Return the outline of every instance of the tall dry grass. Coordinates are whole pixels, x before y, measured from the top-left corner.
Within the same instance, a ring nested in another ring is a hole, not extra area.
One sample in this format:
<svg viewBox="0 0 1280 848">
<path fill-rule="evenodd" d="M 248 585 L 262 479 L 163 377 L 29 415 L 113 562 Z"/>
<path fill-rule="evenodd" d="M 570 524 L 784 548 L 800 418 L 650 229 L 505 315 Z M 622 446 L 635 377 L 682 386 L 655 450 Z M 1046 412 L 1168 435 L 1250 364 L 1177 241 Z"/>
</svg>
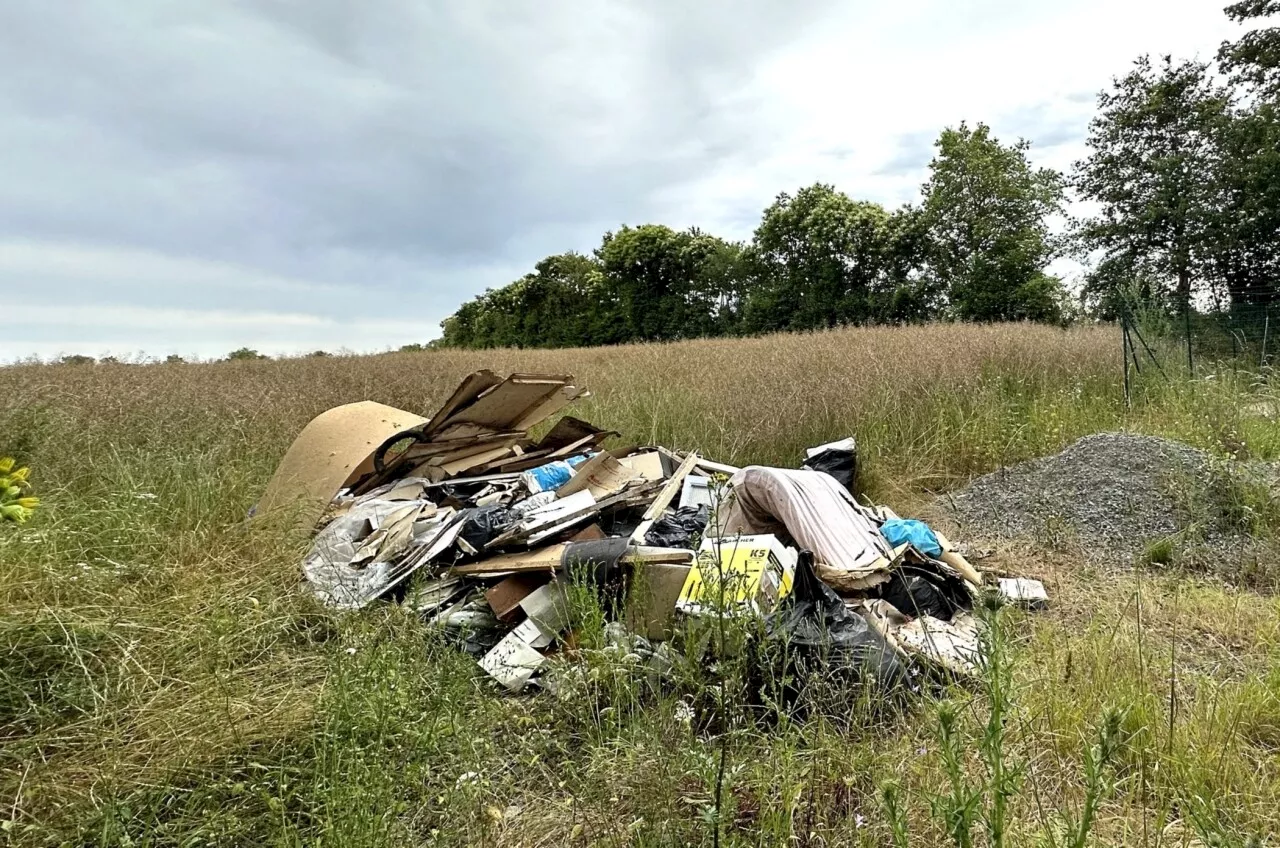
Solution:
<svg viewBox="0 0 1280 848">
<path fill-rule="evenodd" d="M 804 447 L 854 433 L 859 438 L 865 486 L 877 497 L 908 511 L 977 473 L 1059 448 L 1089 431 L 1129 427 L 1269 460 L 1280 453 L 1278 428 L 1240 410 L 1277 389 L 1269 376 L 1224 370 L 1192 384 L 1143 381 L 1130 411 L 1122 399 L 1118 333 L 1113 329 L 946 325 L 582 350 L 449 352 L 185 365 L 22 366 L 0 369 L 0 449 L 31 465 L 45 508 L 28 527 L 0 529 L 0 820 L 15 844 L 682 844 L 705 841 L 714 748 L 671 698 L 604 686 L 605 665 L 587 700 L 495 698 L 467 658 L 433 643 L 418 622 L 387 606 L 344 617 L 316 607 L 297 584 L 304 537 L 242 520 L 294 434 L 314 415 L 338 403 L 367 398 L 428 415 L 471 370 L 571 373 L 594 393 L 572 413 L 621 432 L 625 441 L 663 443 L 734 463 L 797 464 Z M 1131 733 L 1121 780 L 1101 806 L 1099 831 L 1110 844 L 1181 844 L 1211 825 L 1219 836 L 1277 826 L 1280 708 L 1279 611 L 1274 599 L 1209 583 L 1092 572 L 1050 550 L 1002 552 L 997 567 L 1050 579 L 1056 610 L 1023 623 L 1012 751 L 1028 770 L 1012 818 L 1025 843 L 1044 838 L 1079 801 L 1081 751 L 1105 707 L 1125 704 Z M 926 802 L 943 780 L 928 708 L 853 729 L 823 719 L 743 731 L 736 737 L 725 836 L 732 844 L 883 844 L 889 836 L 877 788 L 888 777 L 900 781 L 920 845 L 942 839 Z M 970 697 L 966 721 L 978 727 L 982 705 Z M 1163 708 L 1172 686 L 1176 710 L 1171 724 Z"/>
</svg>

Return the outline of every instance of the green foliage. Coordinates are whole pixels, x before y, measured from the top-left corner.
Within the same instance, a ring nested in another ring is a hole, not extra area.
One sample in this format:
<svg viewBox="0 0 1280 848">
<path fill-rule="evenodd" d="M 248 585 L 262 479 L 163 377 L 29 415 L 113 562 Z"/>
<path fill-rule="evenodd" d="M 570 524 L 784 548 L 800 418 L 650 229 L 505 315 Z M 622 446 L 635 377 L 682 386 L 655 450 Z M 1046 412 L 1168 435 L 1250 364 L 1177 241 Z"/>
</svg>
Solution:
<svg viewBox="0 0 1280 848">
<path fill-rule="evenodd" d="M 1089 155 L 1076 166 L 1074 186 L 1083 198 L 1101 206 L 1098 216 L 1078 223 L 1077 236 L 1084 250 L 1100 254 L 1114 276 L 1148 275 L 1181 304 L 1189 301 L 1196 280 L 1204 280 L 1212 271 L 1214 213 L 1221 205 L 1221 186 L 1209 176 L 1218 173 L 1220 152 L 1218 140 L 1228 115 L 1229 94 L 1211 79 L 1206 64 L 1190 61 L 1176 64 L 1167 56 L 1158 67 L 1147 57 L 1141 57 L 1131 72 L 1116 80 L 1113 89 L 1099 94 L 1099 113 L 1090 124 Z"/>
<path fill-rule="evenodd" d="M 755 233 L 752 250 L 759 280 L 749 293 L 745 318 L 748 331 L 816 329 L 893 317 L 913 317 L 912 312 L 927 314 L 928 298 L 894 297 L 899 288 L 910 285 L 905 272 L 918 263 L 908 252 L 920 247 L 911 222 L 897 219 L 877 204 L 855 201 L 828 185 L 817 184 L 800 190 L 794 197 L 784 193 L 766 211 Z"/>
<path fill-rule="evenodd" d="M 164 361 L 165 364 L 183 364 L 187 361 L 183 357 L 177 354 L 169 354 Z"/>
<path fill-rule="evenodd" d="M 694 228 L 681 233 L 661 225 L 625 226 L 606 235 L 591 257 L 568 253 L 542 259 L 531 274 L 464 304 L 442 323 L 441 347 L 468 348 L 585 346 L 712 337 L 783 330 L 815 330 L 850 324 L 915 322 L 942 317 L 949 304 L 955 315 L 965 319 L 1063 321 L 1065 298 L 1061 282 L 1043 271 L 1054 255 L 1045 222 L 1061 200 L 1061 180 L 1053 171 L 1031 169 L 1026 158 L 1027 142 L 1002 147 L 982 124 L 973 132 L 963 125 L 943 133 L 924 207 L 887 211 L 878 204 L 855 200 L 829 185 L 817 184 L 780 196 L 766 209 L 749 245 L 731 243 Z"/>
<path fill-rule="evenodd" d="M 442 323 L 443 333 L 441 344 L 447 347 L 476 348 L 505 347 L 564 347 L 577 345 L 610 344 L 624 339 L 616 323 L 616 299 L 604 289 L 601 266 L 594 258 L 574 253 L 546 257 L 536 265 L 534 272 L 501 289 L 491 290 L 465 304 Z"/>
<path fill-rule="evenodd" d="M 59 364 L 68 365 L 92 365 L 96 363 L 95 358 L 86 355 L 74 354 L 72 355 L 64 355 L 58 361 Z"/>
<path fill-rule="evenodd" d="M 28 479 L 30 471 L 28 467 L 17 467 L 14 459 L 10 457 L 0 457 L 0 520 L 22 523 L 28 520 L 31 514 L 39 505 L 39 498 L 25 494 L 30 486 Z"/>
<path fill-rule="evenodd" d="M 251 361 L 268 359 L 268 357 L 259 353 L 258 351 L 247 347 L 243 347 L 229 353 L 226 357 L 226 361 Z"/>
<path fill-rule="evenodd" d="M 1234 42 L 1224 42 L 1219 51 L 1218 58 L 1223 71 L 1232 75 L 1234 81 L 1257 90 L 1260 94 L 1274 98 L 1280 96 L 1280 26 L 1261 26 L 1247 32 Z M 1273 16 L 1280 16 L 1280 0 L 1241 0 L 1225 8 L 1226 14 L 1234 21 L 1248 24 Z"/>
<path fill-rule="evenodd" d="M 983 123 L 971 129 L 962 122 L 958 128 L 944 130 L 936 145 L 938 152 L 931 165 L 931 178 L 924 188 L 923 212 L 930 235 L 930 266 L 933 274 L 947 289 L 952 309 L 959 318 L 984 321 L 1029 319 L 1054 322 L 1061 319 L 1060 281 L 1042 272 L 1055 254 L 1046 219 L 1062 210 L 1063 186 L 1061 175 L 1050 169 L 1034 169 L 1026 158 L 1031 144 L 1023 139 L 1010 146 L 1002 145 Z"/>
<path fill-rule="evenodd" d="M 615 312 L 613 319 L 625 340 L 661 341 L 721 334 L 737 300 L 731 286 L 742 249 L 695 229 L 679 233 L 660 225 L 646 225 L 606 234 L 596 254 Z"/>
<path fill-rule="evenodd" d="M 1140 560 L 1142 565 L 1168 565 L 1173 563 L 1175 548 L 1175 538 L 1171 536 L 1150 541 L 1144 548 Z"/>
<path fill-rule="evenodd" d="M 702 654 L 676 652 L 676 686 L 655 685 L 632 649 L 609 643 L 589 598 L 577 609 L 585 644 L 557 655 L 562 688 L 508 698 L 419 618 L 388 602 L 347 614 L 323 608 L 297 586 L 305 538 L 242 519 L 290 441 L 315 413 L 380 385 L 379 401 L 407 409 L 435 408 L 462 375 L 480 368 L 578 374 L 595 393 L 575 414 L 622 432 L 625 443 L 662 441 L 736 464 L 789 465 L 838 425 L 859 436 L 871 496 L 906 512 L 974 475 L 1057 449 L 1086 432 L 1124 427 L 1214 446 L 1220 422 L 1255 400 L 1280 396 L 1280 374 L 1223 374 L 1191 384 L 1157 385 L 1122 406 L 1113 330 L 953 324 L 581 351 L 431 352 L 410 370 L 399 357 L 284 358 L 244 370 L 209 364 L 147 369 L 0 368 L 0 390 L 23 403 L 0 408 L 6 448 L 39 470 L 41 491 L 58 492 L 45 517 L 0 536 L 0 720 L 5 736 L 3 835 L 15 845 L 712 845 L 853 845 L 951 844 L 925 799 L 948 790 L 935 713 L 924 703 L 879 716 L 822 674 L 806 678 L 803 718 L 776 694 L 798 683 L 792 672 L 759 686 L 732 617 L 721 640 L 713 620 Z M 1124 744 L 1096 782 L 1093 844 L 1151 844 L 1241 845 L 1280 826 L 1280 789 L 1272 765 L 1280 736 L 1280 611 L 1274 597 L 1191 576 L 1102 571 L 1069 557 L 1017 551 L 1007 565 L 1051 582 L 1054 606 L 1033 616 L 1007 610 L 1011 707 L 1003 713 L 1002 768 L 1024 775 L 1008 814 L 1005 845 L 1061 844 L 1076 833 L 1090 783 L 1081 751 L 1095 743 L 1109 705 L 1125 706 Z M 988 789 L 988 683 L 950 687 L 963 786 Z M 1280 457 L 1274 421 L 1249 436 L 1251 457 Z M 1168 722 L 1169 638 L 1180 640 L 1176 716 Z M 742 366 L 730 392 L 704 376 Z M 988 790 L 971 837 L 986 846 Z M 892 814 L 881 804 L 886 781 L 897 786 Z"/>
<path fill-rule="evenodd" d="M 1098 742 L 1085 750 L 1084 758 L 1085 798 L 1081 814 L 1070 824 L 1068 846 L 1072 848 L 1087 848 L 1090 833 L 1095 823 L 1099 805 L 1102 799 L 1113 791 L 1114 787 L 1110 772 L 1123 742 L 1123 726 L 1127 716 L 1124 710 L 1112 707 L 1104 711 L 1098 730 Z"/>
<path fill-rule="evenodd" d="M 1197 295 L 1237 308 L 1274 301 L 1280 282 L 1280 111 L 1280 88 L 1270 76 L 1276 68 L 1268 64 L 1265 44 L 1280 44 L 1280 27 L 1251 32 L 1234 45 L 1225 44 L 1219 58 L 1223 71 L 1232 75 L 1232 85 L 1222 85 L 1204 62 L 1177 62 L 1166 56 L 1158 65 L 1146 56 L 1099 98 L 1099 113 L 1092 123 L 1089 138 L 1090 154 L 1077 165 L 1073 182 L 1081 197 L 1101 206 L 1097 216 L 1075 223 L 1079 249 L 1098 261 L 1086 284 L 1086 294 L 1106 313 L 1115 314 L 1115 291 L 1136 280 L 1152 302 L 1171 301 L 1181 310 Z M 1254 1 L 1233 5 L 1228 11 L 1237 21 L 1276 13 L 1275 3 Z"/>
</svg>

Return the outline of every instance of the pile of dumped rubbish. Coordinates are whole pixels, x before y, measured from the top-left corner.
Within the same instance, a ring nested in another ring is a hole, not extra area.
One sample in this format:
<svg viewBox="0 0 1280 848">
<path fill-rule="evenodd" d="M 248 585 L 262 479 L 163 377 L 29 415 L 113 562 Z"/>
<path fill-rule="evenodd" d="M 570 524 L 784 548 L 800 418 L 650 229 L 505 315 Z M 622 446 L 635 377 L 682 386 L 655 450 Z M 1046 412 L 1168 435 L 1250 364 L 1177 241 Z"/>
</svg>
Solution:
<svg viewBox="0 0 1280 848">
<path fill-rule="evenodd" d="M 856 449 L 852 438 L 812 448 L 800 469 L 732 466 L 658 446 L 604 447 L 620 435 L 564 415 L 537 441 L 528 432 L 588 393 L 567 376 L 515 374 L 504 379 L 484 370 L 468 377 L 430 420 L 369 401 L 337 407 L 313 419 L 291 446 L 256 509 L 259 514 L 282 509 L 319 528 L 302 568 L 319 600 L 335 608 L 357 609 L 384 598 L 399 601 L 458 638 L 487 674 L 514 692 L 537 680 L 551 654 L 573 646 L 570 587 L 588 586 L 615 620 L 609 625 L 650 646 L 672 638 L 686 620 L 726 614 L 764 617 L 768 633 L 804 644 L 854 646 L 863 665 L 872 670 L 900 667 L 914 661 L 968 675 L 976 669 L 979 627 L 972 611 L 981 577 L 945 538 L 918 521 L 904 520 L 886 508 L 863 505 L 855 496 Z"/>
</svg>

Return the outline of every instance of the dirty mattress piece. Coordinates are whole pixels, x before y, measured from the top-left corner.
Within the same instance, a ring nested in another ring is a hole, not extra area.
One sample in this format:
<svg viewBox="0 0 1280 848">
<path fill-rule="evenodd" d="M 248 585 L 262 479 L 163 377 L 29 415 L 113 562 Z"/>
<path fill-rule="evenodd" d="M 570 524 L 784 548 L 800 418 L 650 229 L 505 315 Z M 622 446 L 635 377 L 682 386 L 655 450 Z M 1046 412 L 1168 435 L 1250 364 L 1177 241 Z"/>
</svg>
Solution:
<svg viewBox="0 0 1280 848">
<path fill-rule="evenodd" d="M 722 538 L 740 534 L 787 534 L 803 549 L 813 552 L 817 577 L 839 591 L 854 591 L 875 585 L 887 579 L 887 569 L 893 553 L 873 519 L 832 476 L 821 472 L 749 466 L 730 479 L 731 499 L 718 517 L 717 532 Z"/>
</svg>

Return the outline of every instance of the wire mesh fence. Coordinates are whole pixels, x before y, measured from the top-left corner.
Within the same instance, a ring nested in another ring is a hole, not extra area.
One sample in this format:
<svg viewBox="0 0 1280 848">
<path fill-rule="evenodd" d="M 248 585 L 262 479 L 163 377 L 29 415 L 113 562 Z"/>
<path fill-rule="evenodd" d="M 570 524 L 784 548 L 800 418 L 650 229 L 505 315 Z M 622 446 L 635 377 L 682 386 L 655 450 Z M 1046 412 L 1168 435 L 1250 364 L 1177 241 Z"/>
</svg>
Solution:
<svg viewBox="0 0 1280 848">
<path fill-rule="evenodd" d="M 1242 304 L 1220 309 L 1171 308 L 1165 304 L 1133 303 L 1120 311 L 1120 341 L 1124 364 L 1124 392 L 1128 401 L 1132 386 L 1145 375 L 1154 374 L 1165 380 L 1180 380 L 1215 372 L 1224 366 L 1234 369 L 1262 369 L 1280 362 L 1280 301 L 1273 303 Z"/>
</svg>

